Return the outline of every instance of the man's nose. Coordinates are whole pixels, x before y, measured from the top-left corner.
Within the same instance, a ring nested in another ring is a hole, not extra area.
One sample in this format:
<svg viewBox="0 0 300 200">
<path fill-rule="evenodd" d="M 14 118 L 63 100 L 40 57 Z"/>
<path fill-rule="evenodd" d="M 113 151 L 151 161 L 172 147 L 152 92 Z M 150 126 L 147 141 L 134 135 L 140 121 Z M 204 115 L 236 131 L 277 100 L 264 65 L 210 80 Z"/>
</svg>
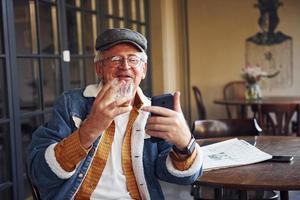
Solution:
<svg viewBox="0 0 300 200">
<path fill-rule="evenodd" d="M 122 63 L 119 68 L 128 70 L 129 69 L 132 67 L 130 66 L 127 59 L 125 58 L 124 58 Z"/>
</svg>

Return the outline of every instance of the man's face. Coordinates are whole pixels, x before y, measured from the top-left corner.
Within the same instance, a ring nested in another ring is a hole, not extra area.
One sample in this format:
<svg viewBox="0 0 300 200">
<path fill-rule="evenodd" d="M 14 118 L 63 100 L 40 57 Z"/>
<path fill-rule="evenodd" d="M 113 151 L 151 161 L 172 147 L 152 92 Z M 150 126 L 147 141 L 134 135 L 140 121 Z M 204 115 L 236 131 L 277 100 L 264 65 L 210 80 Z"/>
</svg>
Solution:
<svg viewBox="0 0 300 200">
<path fill-rule="evenodd" d="M 102 56 L 101 61 L 96 62 L 96 72 L 99 78 L 101 78 L 104 85 L 109 81 L 111 81 L 116 78 L 119 80 L 124 80 L 127 82 L 132 82 L 134 85 L 134 93 L 141 82 L 141 80 L 145 78 L 147 69 L 147 65 L 144 61 L 135 60 L 135 58 L 140 58 L 139 54 L 142 54 L 137 48 L 130 44 L 124 43 L 116 45 L 111 48 L 107 50 L 102 52 Z M 139 65 L 134 65 L 135 61 L 139 63 Z"/>
</svg>

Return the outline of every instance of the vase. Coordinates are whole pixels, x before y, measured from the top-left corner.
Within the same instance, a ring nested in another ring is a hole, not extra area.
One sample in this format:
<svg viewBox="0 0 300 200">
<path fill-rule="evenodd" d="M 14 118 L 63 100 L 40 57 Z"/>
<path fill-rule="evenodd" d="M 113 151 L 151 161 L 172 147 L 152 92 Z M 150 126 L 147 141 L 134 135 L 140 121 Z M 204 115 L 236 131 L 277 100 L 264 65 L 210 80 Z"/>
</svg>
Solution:
<svg viewBox="0 0 300 200">
<path fill-rule="evenodd" d="M 248 100 L 257 100 L 261 98 L 261 91 L 260 87 L 257 83 L 253 83 L 249 84 L 250 83 L 246 84 L 245 99 Z"/>
</svg>

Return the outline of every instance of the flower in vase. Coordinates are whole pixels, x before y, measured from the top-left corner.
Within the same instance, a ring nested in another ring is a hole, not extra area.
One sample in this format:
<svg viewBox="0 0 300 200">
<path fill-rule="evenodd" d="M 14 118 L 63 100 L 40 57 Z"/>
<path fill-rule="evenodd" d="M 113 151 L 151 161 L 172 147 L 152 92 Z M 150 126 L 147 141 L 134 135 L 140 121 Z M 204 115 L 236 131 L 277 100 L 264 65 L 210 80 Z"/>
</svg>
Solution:
<svg viewBox="0 0 300 200">
<path fill-rule="evenodd" d="M 246 84 L 245 98 L 248 100 L 253 100 L 260 99 L 261 97 L 261 92 L 260 87 L 258 84 L 259 81 L 263 78 L 272 78 L 276 76 L 281 72 L 279 71 L 274 72 L 276 73 L 268 73 L 264 71 L 259 67 L 257 66 L 252 67 L 246 66 L 248 67 L 243 68 L 241 72 L 241 75 L 244 80 L 245 80 Z"/>
<path fill-rule="evenodd" d="M 276 76 L 281 72 L 279 71 L 277 71 L 273 73 L 268 73 L 264 71 L 259 67 L 257 66 L 252 67 L 246 66 L 248 67 L 243 68 L 241 72 L 242 79 L 243 78 L 246 82 L 248 84 L 255 84 L 259 82 L 262 78 L 272 78 Z"/>
</svg>

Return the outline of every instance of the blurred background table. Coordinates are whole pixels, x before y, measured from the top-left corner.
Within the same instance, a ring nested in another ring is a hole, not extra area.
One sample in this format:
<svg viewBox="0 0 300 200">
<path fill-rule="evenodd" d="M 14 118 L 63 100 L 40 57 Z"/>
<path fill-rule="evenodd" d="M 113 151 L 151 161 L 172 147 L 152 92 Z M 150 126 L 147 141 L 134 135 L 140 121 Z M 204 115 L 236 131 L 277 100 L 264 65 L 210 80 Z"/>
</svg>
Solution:
<svg viewBox="0 0 300 200">
<path fill-rule="evenodd" d="M 287 114 L 287 118 L 291 118 L 286 120 L 286 122 L 290 122 L 291 119 L 294 112 L 297 114 L 296 120 L 297 132 L 297 136 L 300 136 L 300 130 L 299 126 L 300 122 L 300 97 L 292 96 L 281 96 L 279 97 L 263 97 L 262 99 L 256 100 L 247 100 L 242 98 L 232 99 L 218 99 L 213 102 L 216 104 L 218 104 L 226 106 L 236 106 L 240 108 L 239 111 L 239 115 L 237 115 L 241 118 L 247 118 L 247 108 L 250 107 L 255 109 L 254 112 L 256 112 L 258 120 L 261 126 L 264 126 L 263 119 L 263 114 L 265 114 L 261 111 L 267 110 L 263 107 L 273 108 L 274 112 L 277 115 L 281 115 L 278 117 L 283 117 Z"/>
</svg>

